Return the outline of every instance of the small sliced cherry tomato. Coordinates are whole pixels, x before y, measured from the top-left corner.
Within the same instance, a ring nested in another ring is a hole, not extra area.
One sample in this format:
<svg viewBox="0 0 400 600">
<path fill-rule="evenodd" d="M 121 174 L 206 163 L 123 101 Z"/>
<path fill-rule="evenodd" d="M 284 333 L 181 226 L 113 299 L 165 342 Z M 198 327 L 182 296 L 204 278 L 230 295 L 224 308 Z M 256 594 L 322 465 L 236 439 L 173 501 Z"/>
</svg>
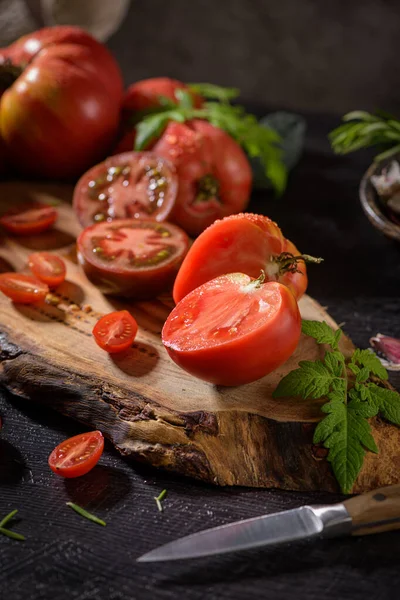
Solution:
<svg viewBox="0 0 400 600">
<path fill-rule="evenodd" d="M 72 478 L 84 475 L 90 471 L 98 462 L 103 452 L 104 446 L 104 439 L 101 431 L 92 431 L 75 436 L 65 440 L 54 449 L 49 456 L 48 463 L 53 472 L 66 478 Z"/>
<path fill-rule="evenodd" d="M 57 210 L 53 207 L 44 204 L 36 203 L 32 203 L 23 205 L 9 211 L 0 218 L 0 222 L 8 232 L 18 235 L 27 235 L 40 233 L 50 228 L 56 220 L 58 215 Z"/>
<path fill-rule="evenodd" d="M 28 263 L 29 267 L 35 276 L 52 288 L 56 287 L 62 283 L 65 279 L 66 273 L 66 267 L 64 261 L 59 257 L 53 254 L 45 252 L 32 253 L 28 258 Z"/>
<path fill-rule="evenodd" d="M 49 287 L 44 283 L 38 279 L 32 276 L 16 273 L 2 273 L 0 276 L 0 291 L 10 298 L 15 302 L 25 304 L 32 304 L 39 301 L 44 300 L 49 291 Z"/>
<path fill-rule="evenodd" d="M 105 293 L 138 298 L 148 298 L 153 297 L 171 287 L 177 272 L 189 245 L 189 238 L 180 228 L 169 223 L 158 223 L 154 220 L 134 219 L 124 219 L 106 223 L 102 223 L 86 228 L 77 239 L 78 259 L 89 279 Z"/>
<path fill-rule="evenodd" d="M 184 296 L 200 285 L 214 278 L 227 273 L 241 272 L 253 277 L 258 277 L 260 270 L 264 270 L 268 281 L 278 281 L 288 286 L 298 300 L 305 292 L 308 284 L 306 264 L 301 260 L 290 262 L 290 256 L 299 257 L 300 253 L 294 245 L 284 237 L 278 225 L 266 216 L 243 213 L 216 221 L 210 226 L 195 240 L 183 262 L 175 281 L 173 292 L 174 301 L 178 303 Z"/>
<path fill-rule="evenodd" d="M 128 311 L 124 310 L 111 313 L 100 318 L 94 327 L 93 332 L 96 342 L 101 348 L 109 353 L 116 353 L 124 351 L 130 347 L 135 339 L 138 327 L 137 322 Z"/>
<path fill-rule="evenodd" d="M 285 286 L 276 282 L 262 283 L 262 278 L 252 279 L 246 275 L 238 272 L 218 277 L 200 286 L 183 298 L 168 316 L 162 331 L 162 341 L 172 359 L 182 368 L 197 377 L 212 383 L 227 386 L 240 385 L 254 381 L 268 374 L 288 359 L 297 347 L 301 331 L 301 319 L 296 300 L 290 290 Z"/>
<path fill-rule="evenodd" d="M 109 222 L 119 218 L 152 218 L 158 221 L 166 220 L 174 207 L 178 189 L 178 182 L 175 167 L 167 160 L 148 152 L 135 152 L 131 151 L 116 155 L 108 158 L 103 162 L 93 167 L 82 176 L 75 187 L 73 203 L 74 209 L 82 226 L 87 226 L 104 221 Z"/>
</svg>

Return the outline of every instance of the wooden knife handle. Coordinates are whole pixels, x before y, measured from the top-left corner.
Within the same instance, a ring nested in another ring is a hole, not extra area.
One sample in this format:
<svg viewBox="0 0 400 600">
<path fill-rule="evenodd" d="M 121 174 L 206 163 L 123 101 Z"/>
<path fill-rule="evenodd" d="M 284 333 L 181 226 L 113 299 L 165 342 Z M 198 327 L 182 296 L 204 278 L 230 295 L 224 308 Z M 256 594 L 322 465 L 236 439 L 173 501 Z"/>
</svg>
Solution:
<svg viewBox="0 0 400 600">
<path fill-rule="evenodd" d="M 373 491 L 350 499 L 343 503 L 352 519 L 354 530 L 351 535 L 364 535 L 382 532 L 391 530 L 400 529 L 400 485 L 394 485 L 378 489 Z"/>
</svg>

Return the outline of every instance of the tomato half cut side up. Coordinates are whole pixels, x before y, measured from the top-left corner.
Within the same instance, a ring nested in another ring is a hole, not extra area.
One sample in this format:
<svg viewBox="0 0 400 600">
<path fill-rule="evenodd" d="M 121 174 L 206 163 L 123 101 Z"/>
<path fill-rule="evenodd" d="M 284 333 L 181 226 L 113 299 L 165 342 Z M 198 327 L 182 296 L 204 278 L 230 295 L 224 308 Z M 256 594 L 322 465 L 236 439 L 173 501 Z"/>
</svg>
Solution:
<svg viewBox="0 0 400 600">
<path fill-rule="evenodd" d="M 90 471 L 98 462 L 103 452 L 104 446 L 104 439 L 101 431 L 92 431 L 75 436 L 65 440 L 54 449 L 49 456 L 48 463 L 52 471 L 57 474 L 66 478 L 72 478 L 84 475 Z"/>
<path fill-rule="evenodd" d="M 127 350 L 132 344 L 136 336 L 138 328 L 137 322 L 128 311 L 124 310 L 111 313 L 100 318 L 94 327 L 93 334 L 96 342 L 101 348 L 109 353 L 118 353 Z"/>
<path fill-rule="evenodd" d="M 174 207 L 178 189 L 178 181 L 175 167 L 167 160 L 148 152 L 135 152 L 131 151 L 116 155 L 108 158 L 85 173 L 78 182 L 74 191 L 73 206 L 79 220 L 84 227 L 101 222 L 109 222 L 115 219 L 126 218 L 152 218 L 159 222 L 167 219 Z"/>
<path fill-rule="evenodd" d="M 78 259 L 88 278 L 105 293 L 109 294 L 142 299 L 154 297 L 172 287 L 174 279 L 189 246 L 189 238 L 180 228 L 169 223 L 159 223 L 153 220 L 133 219 L 116 220 L 111 223 L 102 223 L 86 228 L 77 239 Z"/>
<path fill-rule="evenodd" d="M 49 229 L 54 224 L 57 219 L 58 213 L 54 207 L 38 203 L 32 203 L 30 204 L 25 204 L 10 210 L 0 218 L 1 225 L 10 233 L 17 235 L 32 235 L 40 233 Z"/>
<path fill-rule="evenodd" d="M 31 254 L 28 258 L 28 264 L 30 269 L 35 276 L 42 281 L 47 284 L 50 288 L 54 288 L 61 284 L 65 280 L 66 272 L 66 267 L 64 261 L 59 257 L 53 254 L 46 252 L 38 252 Z"/>
<path fill-rule="evenodd" d="M 301 334 L 301 319 L 297 303 L 293 295 L 287 287 L 277 282 L 262 283 L 262 277 L 255 280 L 244 274 L 234 273 L 216 278 L 200 286 L 183 298 L 168 316 L 162 331 L 162 341 L 172 359 L 182 368 L 196 377 L 215 384 L 227 386 L 240 385 L 254 381 L 271 372 L 288 359 L 296 349 Z"/>
<path fill-rule="evenodd" d="M 12 272 L 10 273 L 4 273 L 0 274 L 0 291 L 16 303 L 27 304 L 32 304 L 44 300 L 49 291 L 49 287 L 43 282 L 32 276 Z"/>
</svg>

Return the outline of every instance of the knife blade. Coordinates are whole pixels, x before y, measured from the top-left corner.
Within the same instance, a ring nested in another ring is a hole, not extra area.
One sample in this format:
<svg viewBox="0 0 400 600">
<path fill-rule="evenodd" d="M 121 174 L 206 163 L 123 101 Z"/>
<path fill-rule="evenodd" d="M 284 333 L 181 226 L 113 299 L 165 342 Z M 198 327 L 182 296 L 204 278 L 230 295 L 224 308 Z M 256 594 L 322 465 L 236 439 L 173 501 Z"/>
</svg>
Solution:
<svg viewBox="0 0 400 600">
<path fill-rule="evenodd" d="M 319 537 L 332 537 L 349 534 L 366 534 L 400 528 L 400 484 L 349 499 L 342 503 L 327 505 L 303 506 L 298 508 L 244 520 L 213 528 L 178 539 L 157 548 L 139 557 L 138 562 L 152 562 L 196 558 L 260 547 Z"/>
</svg>

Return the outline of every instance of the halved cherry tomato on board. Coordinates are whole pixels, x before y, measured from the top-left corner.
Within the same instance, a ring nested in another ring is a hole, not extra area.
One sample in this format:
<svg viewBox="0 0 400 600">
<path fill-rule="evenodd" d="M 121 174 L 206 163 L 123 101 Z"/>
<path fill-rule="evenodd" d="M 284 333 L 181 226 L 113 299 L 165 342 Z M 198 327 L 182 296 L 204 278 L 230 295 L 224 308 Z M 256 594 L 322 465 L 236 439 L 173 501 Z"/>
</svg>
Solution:
<svg viewBox="0 0 400 600">
<path fill-rule="evenodd" d="M 32 304 L 45 299 L 45 298 L 49 291 L 49 287 L 44 283 L 35 277 L 17 273 L 10 272 L 0 274 L 0 291 L 10 298 L 15 302 L 25 304 Z"/>
<path fill-rule="evenodd" d="M 75 436 L 65 440 L 52 451 L 49 457 L 48 462 L 50 467 L 53 472 L 66 478 L 72 478 L 84 475 L 90 471 L 98 462 L 103 452 L 104 446 L 104 439 L 101 431 L 92 431 Z"/>
<path fill-rule="evenodd" d="M 131 346 L 135 338 L 137 332 L 138 326 L 136 321 L 127 310 L 113 312 L 100 318 L 94 327 L 93 334 L 96 342 L 101 348 L 109 353 L 116 353 L 124 351 Z"/>
<path fill-rule="evenodd" d="M 73 201 L 74 209 L 81 224 L 85 227 L 94 223 L 105 221 L 109 222 L 117 218 L 153 218 L 159 222 L 167 219 L 174 207 L 178 186 L 178 182 L 175 167 L 167 160 L 148 152 L 135 152 L 131 151 L 107 158 L 104 162 L 97 165 L 85 173 L 78 182 L 75 188 Z"/>
<path fill-rule="evenodd" d="M 158 223 L 154 220 L 134 219 L 124 219 L 106 223 L 102 223 L 86 228 L 77 239 L 78 259 L 89 279 L 105 293 L 130 297 L 143 298 L 153 297 L 171 287 L 177 272 L 189 245 L 189 239 L 183 230 L 169 223 Z"/>
<path fill-rule="evenodd" d="M 10 210 L 0 218 L 1 225 L 9 232 L 16 235 L 28 235 L 40 233 L 50 228 L 55 222 L 58 215 L 57 211 L 54 207 L 39 203 L 24 204 Z"/>
<path fill-rule="evenodd" d="M 62 283 L 65 279 L 66 273 L 66 267 L 64 261 L 59 257 L 53 254 L 46 252 L 38 252 L 31 254 L 28 258 L 28 263 L 29 267 L 35 276 L 52 288 L 56 287 Z"/>
<path fill-rule="evenodd" d="M 301 327 L 301 319 L 297 303 L 293 295 L 287 287 L 277 282 L 262 283 L 262 278 L 252 279 L 247 275 L 239 273 L 230 273 L 216 278 L 200 286 L 183 298 L 170 314 L 162 330 L 162 341 L 172 359 L 182 368 L 197 377 L 215 384 L 229 386 L 245 384 L 260 378 L 272 371 L 289 358 L 296 348 L 300 337 Z"/>
<path fill-rule="evenodd" d="M 268 281 L 278 281 L 288 286 L 298 300 L 304 293 L 308 282 L 306 265 L 301 261 L 293 263 L 288 255 L 297 256 L 301 255 L 296 247 L 284 237 L 278 225 L 265 216 L 245 213 L 227 217 L 214 223 L 195 240 L 182 264 L 175 281 L 173 292 L 173 297 L 176 303 L 198 286 L 220 275 L 235 272 L 241 272 L 256 278 L 263 269 Z"/>
</svg>

